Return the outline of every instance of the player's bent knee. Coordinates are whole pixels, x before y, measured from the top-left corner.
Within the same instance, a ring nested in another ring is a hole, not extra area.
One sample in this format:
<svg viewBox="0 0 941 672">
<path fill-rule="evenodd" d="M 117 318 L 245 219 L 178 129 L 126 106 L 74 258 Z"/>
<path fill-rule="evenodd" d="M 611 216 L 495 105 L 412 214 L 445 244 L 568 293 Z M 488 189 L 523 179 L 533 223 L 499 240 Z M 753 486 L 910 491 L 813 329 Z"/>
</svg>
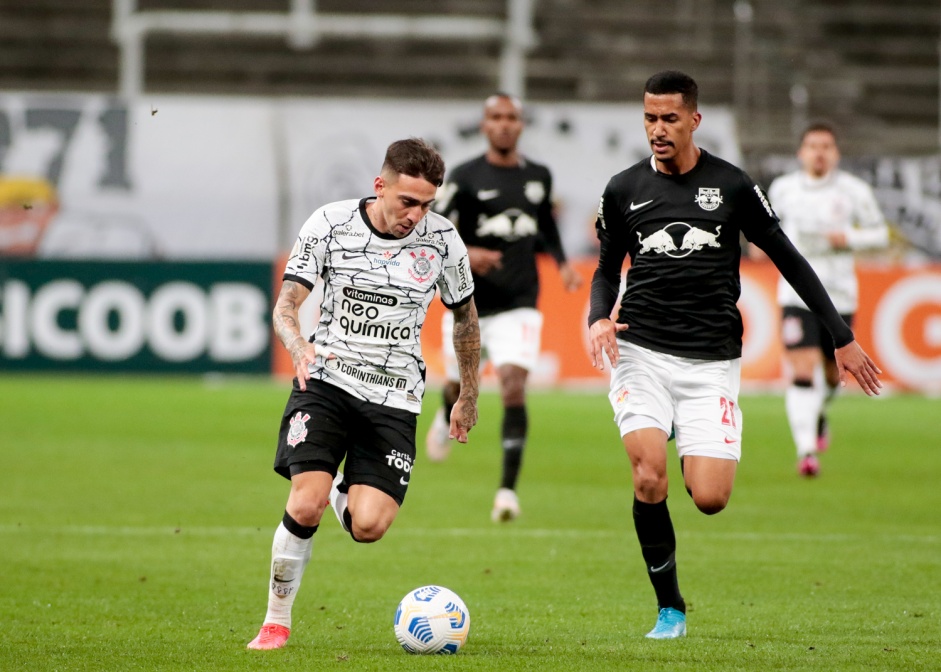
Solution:
<svg viewBox="0 0 941 672">
<path fill-rule="evenodd" d="M 691 492 L 694 503 L 700 511 L 708 515 L 713 515 L 719 513 L 727 506 L 729 499 L 729 495 L 725 495 L 721 493 L 710 493 L 703 495 L 695 492 Z"/>
<path fill-rule="evenodd" d="M 318 525 L 325 510 L 326 502 L 320 503 L 313 501 L 304 501 L 298 502 L 294 501 L 289 509 L 290 516 L 301 525 L 308 527 L 312 527 Z"/>
<path fill-rule="evenodd" d="M 354 540 L 360 543 L 373 543 L 380 540 L 384 535 L 389 526 L 375 523 L 360 524 L 354 518 L 352 529 L 352 536 Z"/>
</svg>

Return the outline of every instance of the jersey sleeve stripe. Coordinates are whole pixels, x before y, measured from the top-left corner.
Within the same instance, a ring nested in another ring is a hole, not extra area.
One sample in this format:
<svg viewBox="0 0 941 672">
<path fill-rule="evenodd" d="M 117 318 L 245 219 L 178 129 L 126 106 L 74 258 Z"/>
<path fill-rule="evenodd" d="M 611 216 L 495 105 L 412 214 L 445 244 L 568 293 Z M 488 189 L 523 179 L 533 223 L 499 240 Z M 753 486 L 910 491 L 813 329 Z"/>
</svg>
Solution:
<svg viewBox="0 0 941 672">
<path fill-rule="evenodd" d="M 284 281 L 288 280 L 300 284 L 304 286 L 308 289 L 312 291 L 315 285 L 305 278 L 293 274 L 285 273 L 282 279 Z"/>
<path fill-rule="evenodd" d="M 453 310 L 462 306 L 466 304 L 470 301 L 474 294 L 470 294 L 465 297 L 456 303 L 452 304 L 442 301 L 447 309 Z"/>
</svg>

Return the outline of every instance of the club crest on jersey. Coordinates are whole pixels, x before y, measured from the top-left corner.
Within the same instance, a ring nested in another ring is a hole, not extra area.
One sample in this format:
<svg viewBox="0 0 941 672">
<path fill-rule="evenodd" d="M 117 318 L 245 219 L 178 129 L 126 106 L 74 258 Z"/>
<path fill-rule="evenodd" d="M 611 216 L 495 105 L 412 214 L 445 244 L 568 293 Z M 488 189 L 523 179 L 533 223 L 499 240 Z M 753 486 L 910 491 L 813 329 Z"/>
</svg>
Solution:
<svg viewBox="0 0 941 672">
<path fill-rule="evenodd" d="M 295 447 L 306 439 L 308 432 L 306 422 L 310 419 L 310 415 L 299 411 L 291 418 L 287 439 L 287 444 L 292 447 Z"/>
<path fill-rule="evenodd" d="M 413 263 L 409 271 L 410 276 L 419 282 L 424 282 L 428 280 L 434 271 L 431 261 L 435 259 L 433 252 L 430 256 L 424 248 L 417 254 L 413 251 L 409 253 L 413 259 Z"/>
<path fill-rule="evenodd" d="M 546 193 L 543 183 L 538 181 L 530 181 L 525 184 L 524 191 L 525 196 L 531 203 L 536 204 L 540 203 L 545 197 Z"/>
<path fill-rule="evenodd" d="M 724 202 L 719 188 L 708 188 L 700 187 L 698 195 L 693 200 L 703 209 L 707 211 L 711 211 L 715 210 Z"/>
</svg>

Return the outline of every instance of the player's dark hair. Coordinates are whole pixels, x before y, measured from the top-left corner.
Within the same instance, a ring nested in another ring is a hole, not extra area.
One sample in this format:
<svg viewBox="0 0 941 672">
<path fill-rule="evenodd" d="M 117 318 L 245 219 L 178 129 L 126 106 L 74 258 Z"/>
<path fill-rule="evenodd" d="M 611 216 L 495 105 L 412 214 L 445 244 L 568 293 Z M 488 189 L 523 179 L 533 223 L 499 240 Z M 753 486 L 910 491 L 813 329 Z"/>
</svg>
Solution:
<svg viewBox="0 0 941 672">
<path fill-rule="evenodd" d="M 816 132 L 825 132 L 830 134 L 833 138 L 835 142 L 839 141 L 838 135 L 834 126 L 828 122 L 824 121 L 815 121 L 806 126 L 800 136 L 800 143 L 802 143 L 808 134 Z"/>
<path fill-rule="evenodd" d="M 682 72 L 669 70 L 656 73 L 648 79 L 644 88 L 644 92 L 654 95 L 666 95 L 678 93 L 682 95 L 683 103 L 691 110 L 696 111 L 698 104 L 698 86 L 693 78 Z"/>
<path fill-rule="evenodd" d="M 412 177 L 420 177 L 437 186 L 441 186 L 445 172 L 445 163 L 436 149 L 429 143 L 419 138 L 410 138 L 394 142 L 388 147 L 382 167 L 382 172 L 390 172 L 397 175 L 402 174 Z"/>
</svg>

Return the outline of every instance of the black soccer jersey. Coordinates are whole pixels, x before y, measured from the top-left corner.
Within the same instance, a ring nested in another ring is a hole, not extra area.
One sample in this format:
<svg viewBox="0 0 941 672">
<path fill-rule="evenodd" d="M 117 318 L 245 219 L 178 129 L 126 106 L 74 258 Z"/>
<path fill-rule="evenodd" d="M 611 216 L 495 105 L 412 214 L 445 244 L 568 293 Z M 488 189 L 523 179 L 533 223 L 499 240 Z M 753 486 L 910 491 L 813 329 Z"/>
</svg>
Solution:
<svg viewBox="0 0 941 672">
<path fill-rule="evenodd" d="M 474 300 L 480 316 L 487 316 L 516 308 L 535 307 L 539 289 L 535 253 L 545 249 L 561 264 L 565 258 L 551 204 L 551 176 L 547 167 L 526 160 L 518 167 L 501 167 L 490 164 L 484 155 L 453 168 L 444 186 L 439 189 L 436 210 L 456 223 L 461 236 L 467 246 L 477 246 L 502 252 L 502 267 L 483 275 L 474 274 Z"/>
<path fill-rule="evenodd" d="M 599 265 L 593 280 L 589 323 L 610 316 L 616 298 L 624 256 L 630 254 L 631 263 L 617 321 L 630 326 L 617 337 L 652 350 L 695 359 L 722 360 L 741 357 L 743 324 L 737 305 L 741 288 L 739 269 L 741 253 L 739 233 L 766 251 L 797 290 L 808 297 L 842 347 L 852 340 L 852 334 L 840 318 L 810 267 L 787 240 L 762 190 L 740 169 L 703 151 L 694 169 L 678 176 L 657 172 L 651 157 L 614 176 L 608 183 L 600 205 L 596 227 L 601 244 Z"/>
</svg>

